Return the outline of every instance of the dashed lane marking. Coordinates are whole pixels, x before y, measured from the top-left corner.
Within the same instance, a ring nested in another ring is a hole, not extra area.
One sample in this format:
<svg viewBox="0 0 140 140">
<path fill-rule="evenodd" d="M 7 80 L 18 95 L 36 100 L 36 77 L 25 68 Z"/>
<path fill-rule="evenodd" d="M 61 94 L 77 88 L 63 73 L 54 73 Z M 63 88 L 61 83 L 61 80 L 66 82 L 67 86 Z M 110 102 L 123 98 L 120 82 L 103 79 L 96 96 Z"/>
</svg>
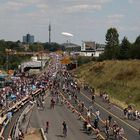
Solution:
<svg viewBox="0 0 140 140">
<path fill-rule="evenodd" d="M 124 123 L 131 128 L 137 132 L 138 132 L 140 131 L 136 128 L 132 126 L 126 122 L 121 119 L 117 116 L 112 113 L 97 103 L 94 103 L 105 111 L 113 116 L 119 120 Z M 84 96 L 90 101 L 92 101 L 89 97 L 84 94 L 80 92 L 83 96 Z"/>
</svg>

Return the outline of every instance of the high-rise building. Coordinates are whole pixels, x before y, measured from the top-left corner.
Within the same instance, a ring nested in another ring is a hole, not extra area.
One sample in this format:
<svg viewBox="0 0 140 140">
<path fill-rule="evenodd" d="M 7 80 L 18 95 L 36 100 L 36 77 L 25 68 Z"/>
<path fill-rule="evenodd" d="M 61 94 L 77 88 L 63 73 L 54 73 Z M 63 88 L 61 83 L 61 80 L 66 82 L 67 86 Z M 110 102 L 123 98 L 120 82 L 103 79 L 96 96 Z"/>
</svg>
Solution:
<svg viewBox="0 0 140 140">
<path fill-rule="evenodd" d="M 27 43 L 30 44 L 34 43 L 34 36 L 29 34 L 25 35 L 27 36 L 23 36 L 23 43 Z"/>
</svg>

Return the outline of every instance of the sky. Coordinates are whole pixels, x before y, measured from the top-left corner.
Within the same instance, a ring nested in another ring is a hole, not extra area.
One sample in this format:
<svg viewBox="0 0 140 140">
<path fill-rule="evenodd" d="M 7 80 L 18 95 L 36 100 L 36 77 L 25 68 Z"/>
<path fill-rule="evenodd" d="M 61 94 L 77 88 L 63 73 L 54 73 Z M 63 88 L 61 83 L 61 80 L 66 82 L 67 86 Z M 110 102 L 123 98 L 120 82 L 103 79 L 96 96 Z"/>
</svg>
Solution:
<svg viewBox="0 0 140 140">
<path fill-rule="evenodd" d="M 74 43 L 81 45 L 83 41 L 94 41 L 98 43 L 105 43 L 105 35 L 107 31 L 110 27 L 115 27 L 119 33 L 119 37 L 120 41 L 126 36 L 130 42 L 134 42 L 137 36 L 140 35 L 140 0 L 0 0 L 0 39 L 15 41 L 20 40 L 22 41 L 22 36 L 28 33 L 35 36 L 35 41 L 48 42 L 48 27 L 50 22 L 52 30 L 51 34 L 52 42 L 63 43 L 67 40 Z M 66 32 L 70 33 L 74 35 L 73 37 L 68 37 L 61 34 L 62 32 Z"/>
</svg>

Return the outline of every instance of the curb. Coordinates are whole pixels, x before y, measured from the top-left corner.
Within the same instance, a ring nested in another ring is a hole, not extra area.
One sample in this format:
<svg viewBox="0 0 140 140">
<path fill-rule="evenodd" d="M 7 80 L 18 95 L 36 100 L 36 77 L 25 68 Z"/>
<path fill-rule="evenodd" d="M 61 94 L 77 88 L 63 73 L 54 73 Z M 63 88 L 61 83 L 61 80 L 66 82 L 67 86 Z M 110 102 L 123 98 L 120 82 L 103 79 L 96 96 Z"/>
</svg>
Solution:
<svg viewBox="0 0 140 140">
<path fill-rule="evenodd" d="M 43 128 L 40 128 L 41 134 L 43 138 L 43 140 L 47 140 L 47 137 L 45 136 Z"/>
<path fill-rule="evenodd" d="M 15 138 L 18 137 L 19 129 L 20 125 L 22 125 L 22 120 L 24 116 L 24 113 L 26 116 L 29 112 L 34 106 L 35 105 L 28 105 L 23 111 L 20 115 L 16 123 L 15 130 L 14 134 L 13 135 Z"/>
</svg>

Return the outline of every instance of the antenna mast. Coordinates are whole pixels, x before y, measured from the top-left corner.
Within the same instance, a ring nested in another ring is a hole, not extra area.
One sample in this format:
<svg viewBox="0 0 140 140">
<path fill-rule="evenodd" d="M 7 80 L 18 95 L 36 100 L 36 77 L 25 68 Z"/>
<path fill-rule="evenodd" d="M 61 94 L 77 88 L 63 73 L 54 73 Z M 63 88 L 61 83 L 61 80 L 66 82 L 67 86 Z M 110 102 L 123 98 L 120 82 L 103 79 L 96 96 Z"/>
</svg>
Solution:
<svg viewBox="0 0 140 140">
<path fill-rule="evenodd" d="M 51 24 L 49 22 L 49 43 L 51 43 Z"/>
</svg>

